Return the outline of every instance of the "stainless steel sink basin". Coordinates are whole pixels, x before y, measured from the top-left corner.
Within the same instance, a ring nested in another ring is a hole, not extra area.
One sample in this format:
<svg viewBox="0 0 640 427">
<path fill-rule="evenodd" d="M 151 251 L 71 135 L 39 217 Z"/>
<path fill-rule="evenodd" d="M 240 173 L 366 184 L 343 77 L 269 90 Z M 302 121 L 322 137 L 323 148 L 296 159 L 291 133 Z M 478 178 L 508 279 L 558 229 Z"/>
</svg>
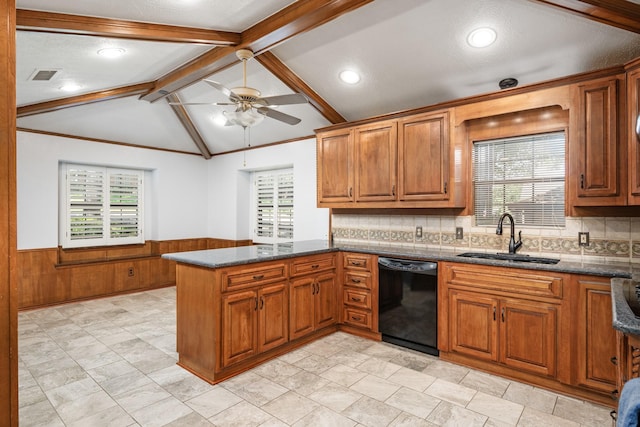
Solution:
<svg viewBox="0 0 640 427">
<path fill-rule="evenodd" d="M 529 263 L 550 264 L 557 264 L 559 261 L 559 259 L 539 257 L 534 257 L 527 255 L 518 254 L 498 253 L 487 253 L 471 252 L 468 252 L 457 255 L 463 257 L 481 259 L 500 260 L 504 261 L 517 262 Z"/>
</svg>

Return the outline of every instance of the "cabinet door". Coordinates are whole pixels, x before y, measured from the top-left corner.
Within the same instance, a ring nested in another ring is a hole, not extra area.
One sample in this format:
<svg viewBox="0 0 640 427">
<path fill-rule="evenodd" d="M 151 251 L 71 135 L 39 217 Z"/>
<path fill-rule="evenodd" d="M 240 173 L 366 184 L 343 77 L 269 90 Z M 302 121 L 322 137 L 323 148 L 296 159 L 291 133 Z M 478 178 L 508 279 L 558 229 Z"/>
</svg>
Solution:
<svg viewBox="0 0 640 427">
<path fill-rule="evenodd" d="M 293 340 L 313 332 L 314 328 L 314 314 L 315 278 L 306 276 L 290 282 L 290 339 Z"/>
<path fill-rule="evenodd" d="M 444 113 L 423 115 L 400 121 L 398 131 L 398 158 L 399 162 L 398 173 L 398 192 L 400 200 L 448 200 L 449 154 L 449 130 L 448 113 Z"/>
<path fill-rule="evenodd" d="M 616 356 L 616 333 L 612 326 L 612 311 L 610 287 L 609 280 L 602 280 L 586 278 L 577 278 L 579 292 L 578 301 L 578 317 L 574 323 L 576 329 L 573 334 L 577 337 L 577 360 L 575 365 L 578 384 L 587 387 L 606 392 L 610 392 L 615 389 L 616 379 L 616 368 L 611 359 Z"/>
<path fill-rule="evenodd" d="M 498 323 L 496 319 L 498 307 L 498 303 L 495 298 L 487 297 L 473 293 L 450 290 L 449 295 L 450 308 L 449 313 L 449 329 L 451 350 L 457 352 L 473 356 L 479 359 L 497 361 L 497 354 L 498 350 L 497 343 L 498 335 L 497 331 Z"/>
<path fill-rule="evenodd" d="M 353 201 L 353 146 L 352 131 L 348 129 L 317 134 L 318 196 L 318 204 L 321 206 L 326 203 L 341 203 Z"/>
<path fill-rule="evenodd" d="M 576 189 L 577 199 L 573 203 L 578 206 L 598 204 L 609 205 L 626 204 L 626 194 L 621 193 L 621 170 L 626 171 L 626 165 L 620 164 L 618 129 L 618 90 L 619 82 L 616 77 L 600 79 L 578 86 L 578 95 L 577 128 L 571 141 L 577 145 L 570 149 L 569 153 L 578 153 L 577 168 L 575 175 L 571 174 Z M 590 198 L 607 198 L 603 200 L 589 201 Z"/>
<path fill-rule="evenodd" d="M 640 137 L 637 132 L 640 118 L 640 67 L 627 73 L 628 97 L 628 122 L 627 127 L 628 131 L 629 151 L 629 191 L 630 193 L 629 204 L 640 205 Z"/>
<path fill-rule="evenodd" d="M 333 272 L 317 276 L 315 283 L 316 287 L 315 294 L 315 328 L 319 329 L 323 327 L 328 326 L 337 322 L 337 295 L 336 276 Z"/>
<path fill-rule="evenodd" d="M 355 130 L 355 161 L 356 165 L 355 184 L 355 202 L 378 201 L 396 201 L 396 173 L 397 139 L 397 122 L 391 121 L 364 127 L 360 127 Z"/>
<path fill-rule="evenodd" d="M 556 347 L 558 309 L 555 305 L 537 302 L 516 300 L 502 300 L 500 304 L 500 361 L 512 367 L 548 376 L 554 376 L 556 371 Z"/>
<path fill-rule="evenodd" d="M 286 284 L 277 284 L 262 288 L 259 293 L 259 310 L 258 323 L 259 327 L 258 342 L 259 351 L 262 352 L 286 343 L 288 340 L 288 317 L 289 311 Z"/>
<path fill-rule="evenodd" d="M 222 365 L 225 367 L 250 357 L 257 353 L 257 308 L 258 304 L 257 293 L 254 291 L 243 291 L 222 296 Z"/>
</svg>

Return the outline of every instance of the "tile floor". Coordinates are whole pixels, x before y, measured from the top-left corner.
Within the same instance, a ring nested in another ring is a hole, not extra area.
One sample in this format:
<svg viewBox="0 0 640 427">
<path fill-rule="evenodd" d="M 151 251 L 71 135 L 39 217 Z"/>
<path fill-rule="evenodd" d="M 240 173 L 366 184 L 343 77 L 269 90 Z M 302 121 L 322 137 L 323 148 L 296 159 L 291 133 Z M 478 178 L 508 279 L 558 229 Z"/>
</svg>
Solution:
<svg viewBox="0 0 640 427">
<path fill-rule="evenodd" d="M 20 426 L 76 426 L 89 427 L 112 426 L 325 426 L 330 427 L 353 426 L 536 426 L 610 426 L 609 409 L 445 362 L 433 357 L 391 345 L 367 340 L 342 333 L 333 334 L 217 385 L 210 385 L 177 366 L 175 347 L 175 287 L 24 312 L 19 314 Z"/>
</svg>

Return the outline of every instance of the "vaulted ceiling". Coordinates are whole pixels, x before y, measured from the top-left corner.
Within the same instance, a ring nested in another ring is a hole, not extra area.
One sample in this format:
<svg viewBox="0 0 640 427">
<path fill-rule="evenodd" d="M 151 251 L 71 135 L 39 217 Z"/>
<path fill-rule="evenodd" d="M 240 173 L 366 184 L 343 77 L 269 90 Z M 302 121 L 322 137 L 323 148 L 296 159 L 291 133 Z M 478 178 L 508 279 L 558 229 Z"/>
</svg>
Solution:
<svg viewBox="0 0 640 427">
<path fill-rule="evenodd" d="M 316 128 L 497 91 L 500 79 L 511 77 L 526 85 L 622 64 L 640 56 L 640 0 L 298 0 L 109 0 L 17 0 L 17 104 L 18 129 L 78 137 L 91 141 L 104 141 L 198 154 L 208 158 L 218 153 L 313 136 Z M 243 86 L 243 67 L 234 53 L 241 48 L 252 50 L 256 57 L 247 61 L 247 86 L 258 89 L 263 97 L 296 93 L 305 94 L 310 103 L 276 106 L 274 110 L 300 118 L 300 124 L 290 125 L 268 117 L 259 124 L 248 128 L 216 125 L 215 119 L 235 106 L 179 104 L 229 102 L 227 96 L 202 80 L 213 80 L 228 88 Z M 497 31 L 497 41 L 487 48 L 473 48 L 465 41 L 471 29 L 489 26 Z M 344 69 L 353 69 L 361 75 L 360 83 L 348 85 L 337 78 Z M 113 60 L 96 54 L 109 47 L 124 49 L 123 55 Z M 38 71 L 55 72 L 50 80 L 33 80 Z M 61 90 L 68 82 L 77 85 L 74 92 Z"/>
</svg>

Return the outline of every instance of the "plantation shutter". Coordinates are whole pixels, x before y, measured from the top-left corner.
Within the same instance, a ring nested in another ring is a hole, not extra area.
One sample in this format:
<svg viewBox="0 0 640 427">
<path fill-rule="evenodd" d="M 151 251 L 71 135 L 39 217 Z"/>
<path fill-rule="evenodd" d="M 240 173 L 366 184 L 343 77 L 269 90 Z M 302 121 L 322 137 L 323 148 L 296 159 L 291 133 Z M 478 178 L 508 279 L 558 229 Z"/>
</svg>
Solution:
<svg viewBox="0 0 640 427">
<path fill-rule="evenodd" d="M 262 243 L 275 243 L 293 240 L 294 185 L 293 180 L 293 172 L 290 168 L 285 170 L 264 171 L 254 172 L 255 199 L 255 220 L 254 241 Z"/>
<path fill-rule="evenodd" d="M 103 240 L 104 236 L 104 212 L 103 208 L 104 200 L 105 172 L 103 168 L 77 168 L 70 165 L 67 170 L 67 184 L 69 228 L 67 232 L 67 238 L 75 244 L 72 246 L 82 246 L 87 241 Z"/>
<path fill-rule="evenodd" d="M 64 168 L 66 183 L 64 222 L 65 227 L 61 243 L 64 248 L 110 245 L 144 243 L 143 228 L 143 183 L 144 171 L 128 170 L 82 165 L 66 164 Z"/>
<path fill-rule="evenodd" d="M 474 143 L 473 154 L 474 188 L 474 211 L 477 225 L 496 225 L 502 213 L 509 212 L 519 226 L 565 226 L 564 206 L 565 194 L 565 136 L 564 131 L 544 134 L 500 139 Z"/>
<path fill-rule="evenodd" d="M 129 172 L 120 170 L 120 171 L 109 171 L 110 195 L 109 219 L 110 225 L 110 238 L 115 239 L 134 238 L 138 236 L 140 232 L 140 201 L 139 197 L 141 190 L 141 186 L 142 182 L 140 173 L 136 171 Z"/>
</svg>

